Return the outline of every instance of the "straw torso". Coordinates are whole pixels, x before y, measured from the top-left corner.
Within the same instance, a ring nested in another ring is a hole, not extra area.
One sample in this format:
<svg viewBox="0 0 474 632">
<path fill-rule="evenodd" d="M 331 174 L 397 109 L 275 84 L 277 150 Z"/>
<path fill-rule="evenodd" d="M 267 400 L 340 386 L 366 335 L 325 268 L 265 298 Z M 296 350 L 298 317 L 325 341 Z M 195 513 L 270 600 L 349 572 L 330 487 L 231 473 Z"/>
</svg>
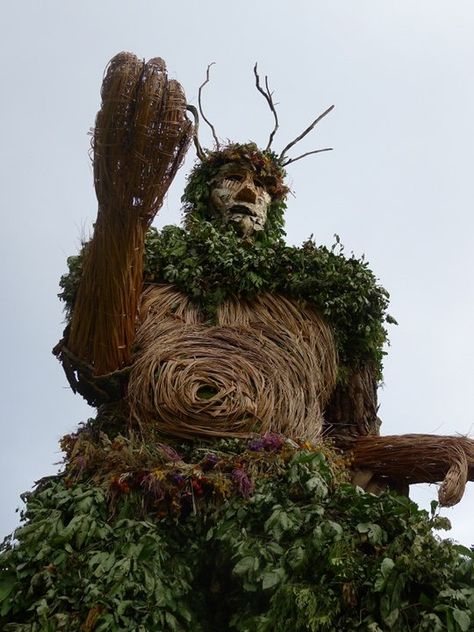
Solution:
<svg viewBox="0 0 474 632">
<path fill-rule="evenodd" d="M 279 432 L 294 438 L 314 439 L 321 434 L 324 408 L 335 386 L 337 361 L 334 340 L 330 329 L 316 312 L 280 295 L 265 293 L 248 300 L 227 300 L 219 306 L 215 319 L 209 323 L 200 308 L 172 285 L 149 285 L 142 294 L 141 315 L 128 392 L 133 416 L 142 424 L 152 423 L 168 434 L 185 437 L 200 435 L 217 436 L 247 436 L 252 433 Z"/>
</svg>

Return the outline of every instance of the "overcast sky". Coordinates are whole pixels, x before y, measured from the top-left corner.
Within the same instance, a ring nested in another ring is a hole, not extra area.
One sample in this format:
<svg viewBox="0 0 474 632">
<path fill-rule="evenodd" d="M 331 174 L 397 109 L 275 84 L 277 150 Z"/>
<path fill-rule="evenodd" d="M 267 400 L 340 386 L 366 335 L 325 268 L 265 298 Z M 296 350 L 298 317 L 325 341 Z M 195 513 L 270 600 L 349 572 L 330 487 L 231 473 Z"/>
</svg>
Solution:
<svg viewBox="0 0 474 632">
<path fill-rule="evenodd" d="M 59 438 L 94 412 L 70 391 L 59 364 L 50 353 L 63 329 L 62 307 L 57 298 L 59 276 L 66 271 L 66 256 L 76 253 L 82 236 L 89 234 L 96 209 L 88 151 L 104 67 L 113 54 L 125 49 L 145 58 L 161 55 L 167 62 L 170 76 L 179 79 L 193 104 L 208 62 L 216 61 L 204 99 L 206 112 L 222 138 L 265 145 L 273 123 L 271 113 L 255 89 L 251 66 L 257 61 L 262 74 L 267 74 L 279 106 L 280 129 L 273 145 L 279 151 L 325 108 L 334 103 L 337 108 L 297 148 L 299 153 L 330 145 L 336 151 L 309 157 L 289 167 L 292 191 L 287 214 L 288 241 L 298 245 L 312 232 L 319 243 L 330 245 L 337 232 L 349 253 L 365 254 L 380 281 L 391 292 L 391 312 L 400 324 L 390 329 L 391 347 L 385 363 L 385 386 L 380 392 L 382 433 L 474 434 L 472 371 L 474 352 L 472 330 L 474 303 L 472 252 L 473 212 L 474 112 L 474 5 L 469 1 L 411 0 L 317 0 L 220 2 L 207 0 L 166 3 L 155 0 L 32 0 L 2 5 L 0 132 L 1 214 L 2 359 L 1 363 L 2 411 L 0 537 L 16 527 L 20 493 L 31 488 L 34 481 L 57 470 Z M 468 545 L 474 543 L 474 487 L 473 483 L 457 508 L 442 511 L 454 523 L 450 536 Z M 192 149 L 155 224 L 178 223 L 184 177 L 194 160 Z M 426 508 L 438 492 L 435 486 L 412 489 L 412 496 Z M 212 138 L 203 128 L 202 145 L 209 146 Z"/>
</svg>

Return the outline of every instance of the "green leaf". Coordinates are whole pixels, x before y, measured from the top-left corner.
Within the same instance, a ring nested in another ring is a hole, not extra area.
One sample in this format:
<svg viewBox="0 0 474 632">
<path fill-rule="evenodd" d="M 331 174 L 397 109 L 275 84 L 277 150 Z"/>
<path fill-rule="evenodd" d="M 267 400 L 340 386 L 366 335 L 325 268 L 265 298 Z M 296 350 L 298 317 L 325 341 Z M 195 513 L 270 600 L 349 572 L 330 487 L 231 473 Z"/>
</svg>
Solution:
<svg viewBox="0 0 474 632">
<path fill-rule="evenodd" d="M 395 565 L 393 559 L 389 558 L 385 557 L 387 558 L 384 558 L 380 566 L 380 570 L 383 577 L 386 578 L 388 577 Z"/>
<path fill-rule="evenodd" d="M 473 560 L 474 562 L 474 551 L 467 547 L 460 544 L 454 544 L 453 547 L 457 552 L 466 557 Z"/>
<path fill-rule="evenodd" d="M 399 617 L 399 608 L 394 608 L 396 609 L 392 610 L 388 616 L 384 617 L 384 621 L 389 628 L 393 627 L 397 621 Z"/>
<path fill-rule="evenodd" d="M 276 542 L 269 542 L 266 547 L 266 549 L 275 555 L 279 556 L 283 555 L 285 551 L 284 550 L 281 545 L 280 545 Z"/>
<path fill-rule="evenodd" d="M 255 558 L 252 556 L 246 556 L 239 561 L 233 568 L 233 573 L 237 575 L 243 575 L 247 573 L 254 568 Z"/>
<path fill-rule="evenodd" d="M 278 568 L 265 572 L 262 577 L 262 586 L 263 590 L 267 590 L 276 586 L 285 578 L 285 572 L 283 568 Z"/>
<path fill-rule="evenodd" d="M 448 632 L 457 632 L 456 627 L 457 627 L 451 610 L 446 610 L 446 616 L 447 628 Z"/>
<path fill-rule="evenodd" d="M 356 528 L 359 533 L 363 534 L 367 534 L 368 540 L 373 544 L 381 544 L 383 540 L 383 531 L 378 524 L 370 523 L 359 523 Z"/>
<path fill-rule="evenodd" d="M 433 613 L 429 613 L 424 615 L 421 621 L 420 626 L 420 631 L 425 632 L 441 632 L 445 629 L 442 622 L 437 615 Z"/>
<path fill-rule="evenodd" d="M 0 603 L 6 600 L 11 593 L 15 586 L 17 582 L 16 575 L 12 573 L 13 574 L 5 574 L 0 580 Z"/>
<path fill-rule="evenodd" d="M 302 546 L 296 546 L 298 547 L 293 547 L 289 549 L 286 555 L 286 560 L 289 566 L 294 570 L 299 568 L 303 565 L 305 558 L 305 552 Z"/>
<path fill-rule="evenodd" d="M 452 613 L 454 619 L 459 626 L 461 632 L 466 632 L 470 629 L 471 617 L 464 611 L 458 609 L 454 609 Z"/>
<path fill-rule="evenodd" d="M 178 621 L 174 615 L 169 612 L 165 612 L 165 618 L 166 622 L 171 630 L 173 631 L 177 631 L 181 629 L 179 625 Z"/>
</svg>

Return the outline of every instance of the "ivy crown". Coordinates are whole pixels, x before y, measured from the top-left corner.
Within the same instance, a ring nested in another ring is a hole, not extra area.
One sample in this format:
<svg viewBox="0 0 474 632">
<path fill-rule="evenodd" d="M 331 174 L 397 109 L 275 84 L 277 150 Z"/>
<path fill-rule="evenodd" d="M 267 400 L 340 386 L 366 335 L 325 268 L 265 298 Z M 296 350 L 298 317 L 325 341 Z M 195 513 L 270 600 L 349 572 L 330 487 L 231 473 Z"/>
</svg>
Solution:
<svg viewBox="0 0 474 632">
<path fill-rule="evenodd" d="M 208 152 L 205 160 L 196 164 L 189 175 L 182 199 L 185 227 L 190 229 L 196 221 L 209 221 L 214 223 L 220 220 L 210 201 L 213 183 L 224 167 L 234 165 L 255 173 L 264 184 L 266 190 L 271 197 L 265 230 L 261 232 L 268 236 L 281 237 L 283 233 L 285 203 L 286 197 L 290 190 L 285 183 L 286 172 L 280 163 L 277 155 L 273 152 L 260 150 L 255 143 L 240 144 L 236 143 L 231 143 L 221 149 Z M 254 238 L 261 238 L 259 234 Z"/>
</svg>

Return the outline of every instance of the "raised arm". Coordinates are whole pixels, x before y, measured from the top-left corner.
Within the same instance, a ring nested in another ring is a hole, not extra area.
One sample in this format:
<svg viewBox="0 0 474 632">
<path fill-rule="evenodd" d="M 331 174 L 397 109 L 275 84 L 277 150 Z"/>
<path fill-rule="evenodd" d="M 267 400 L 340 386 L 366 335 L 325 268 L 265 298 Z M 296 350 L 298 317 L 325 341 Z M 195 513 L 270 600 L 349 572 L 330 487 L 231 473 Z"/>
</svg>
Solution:
<svg viewBox="0 0 474 632">
<path fill-rule="evenodd" d="M 70 354 L 89 367 L 95 377 L 121 369 L 129 363 L 135 332 L 138 303 L 142 285 L 142 266 L 145 233 L 162 203 L 169 186 L 187 151 L 192 135 L 192 124 L 186 117 L 186 100 L 179 82 L 168 80 L 164 61 L 157 57 L 145 63 L 131 53 L 119 53 L 109 63 L 102 86 L 102 103 L 96 119 L 93 141 L 95 187 L 99 205 L 93 238 L 86 248 L 82 277 L 73 309 L 71 322 L 64 344 Z"/>
</svg>

